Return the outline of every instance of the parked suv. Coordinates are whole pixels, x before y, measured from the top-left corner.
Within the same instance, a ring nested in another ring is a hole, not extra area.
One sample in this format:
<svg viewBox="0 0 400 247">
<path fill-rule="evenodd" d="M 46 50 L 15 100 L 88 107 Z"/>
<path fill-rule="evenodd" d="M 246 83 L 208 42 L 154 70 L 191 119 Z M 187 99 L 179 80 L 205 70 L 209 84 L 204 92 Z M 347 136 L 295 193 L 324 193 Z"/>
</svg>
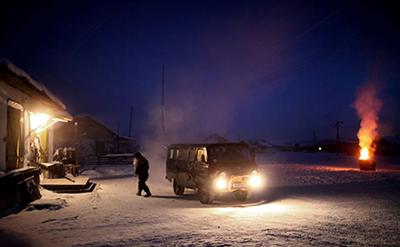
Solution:
<svg viewBox="0 0 400 247">
<path fill-rule="evenodd" d="M 258 189 L 263 186 L 263 180 L 261 176 L 258 172 L 254 154 L 250 151 L 249 146 L 245 143 L 224 143 L 202 144 L 173 144 L 168 147 L 166 166 L 166 179 L 173 183 L 173 190 L 176 195 L 183 195 L 186 188 L 197 190 L 200 202 L 205 203 L 211 203 L 217 194 L 228 192 L 232 192 L 238 200 L 242 201 L 246 200 L 250 191 Z"/>
</svg>

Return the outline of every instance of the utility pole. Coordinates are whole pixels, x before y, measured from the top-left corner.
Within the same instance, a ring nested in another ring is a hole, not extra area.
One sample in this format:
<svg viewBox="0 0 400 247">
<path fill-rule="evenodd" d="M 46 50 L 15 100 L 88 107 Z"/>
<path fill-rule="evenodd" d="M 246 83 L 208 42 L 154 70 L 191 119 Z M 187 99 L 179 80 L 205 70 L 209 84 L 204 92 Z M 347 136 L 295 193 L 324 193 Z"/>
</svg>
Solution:
<svg viewBox="0 0 400 247">
<path fill-rule="evenodd" d="M 75 152 L 75 165 L 78 165 L 78 147 L 79 143 L 78 136 L 78 122 L 76 121 L 74 121 L 74 136 L 75 146 L 74 144 Z"/>
<path fill-rule="evenodd" d="M 129 127 L 128 136 L 131 137 L 132 137 L 132 123 L 133 111 L 133 107 L 130 107 L 130 112 Z"/>
<path fill-rule="evenodd" d="M 78 143 L 78 123 L 76 120 L 74 123 L 74 139 L 75 149 L 77 149 Z"/>
<path fill-rule="evenodd" d="M 165 71 L 164 64 L 162 64 L 161 84 L 161 122 L 162 132 L 165 136 L 166 131 L 165 122 L 165 81 L 164 76 L 165 78 Z"/>
<path fill-rule="evenodd" d="M 317 130 L 313 129 L 313 143 L 314 149 L 316 146 L 316 131 Z"/>
<path fill-rule="evenodd" d="M 340 143 L 340 129 L 343 125 L 343 121 L 337 121 L 334 126 L 336 129 L 336 142 L 339 143 Z"/>
<path fill-rule="evenodd" d="M 118 150 L 116 150 L 117 152 L 115 153 L 119 153 L 119 146 L 120 132 L 120 123 L 118 123 L 117 126 L 117 145 L 116 149 Z"/>
<path fill-rule="evenodd" d="M 336 129 L 336 144 L 338 149 L 340 146 L 342 152 L 345 153 L 345 150 L 343 144 L 340 139 L 340 128 L 343 127 L 343 121 L 337 121 L 334 126 Z M 340 150 L 336 150 L 338 151 Z"/>
</svg>

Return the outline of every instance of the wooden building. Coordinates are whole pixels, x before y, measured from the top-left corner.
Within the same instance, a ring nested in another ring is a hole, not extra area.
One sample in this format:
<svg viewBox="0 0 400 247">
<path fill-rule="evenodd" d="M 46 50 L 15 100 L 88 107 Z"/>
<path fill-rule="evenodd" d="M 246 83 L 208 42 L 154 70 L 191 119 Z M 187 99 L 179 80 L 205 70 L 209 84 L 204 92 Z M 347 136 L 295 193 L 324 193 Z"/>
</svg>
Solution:
<svg viewBox="0 0 400 247">
<path fill-rule="evenodd" d="M 113 157 L 119 160 L 123 157 L 130 157 L 130 161 L 134 151 L 138 151 L 138 144 L 133 138 L 125 137 L 119 135 L 90 115 L 82 114 L 75 116 L 73 122 L 58 124 L 55 128 L 54 136 L 55 136 L 55 148 L 76 147 L 77 153 L 77 158 L 79 163 L 85 165 L 97 165 L 106 162 L 112 163 L 116 163 L 108 157 Z"/>
<path fill-rule="evenodd" d="M 53 143 L 53 125 L 57 122 L 67 122 L 73 119 L 67 111 L 64 104 L 58 99 L 42 84 L 33 80 L 30 76 L 7 60 L 0 60 L 0 211 L 3 211 L 17 203 L 23 203 L 35 199 L 40 195 L 37 188 L 38 187 L 40 170 L 31 164 L 35 162 L 51 162 L 54 148 Z"/>
</svg>

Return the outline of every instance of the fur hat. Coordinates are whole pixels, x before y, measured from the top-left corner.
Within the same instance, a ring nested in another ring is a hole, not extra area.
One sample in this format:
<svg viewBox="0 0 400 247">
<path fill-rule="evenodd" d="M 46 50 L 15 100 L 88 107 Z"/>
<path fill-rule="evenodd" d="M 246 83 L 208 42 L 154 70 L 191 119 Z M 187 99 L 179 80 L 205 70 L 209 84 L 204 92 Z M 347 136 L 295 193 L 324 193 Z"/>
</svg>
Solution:
<svg viewBox="0 0 400 247">
<path fill-rule="evenodd" d="M 136 152 L 133 157 L 138 159 L 142 157 L 144 156 L 140 153 L 140 152 Z"/>
</svg>

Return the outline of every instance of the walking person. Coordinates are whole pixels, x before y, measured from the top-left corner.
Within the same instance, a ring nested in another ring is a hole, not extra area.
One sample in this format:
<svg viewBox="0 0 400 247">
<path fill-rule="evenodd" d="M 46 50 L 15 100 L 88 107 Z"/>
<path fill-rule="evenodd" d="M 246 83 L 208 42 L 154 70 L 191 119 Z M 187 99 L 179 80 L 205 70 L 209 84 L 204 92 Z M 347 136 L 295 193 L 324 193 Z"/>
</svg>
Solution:
<svg viewBox="0 0 400 247">
<path fill-rule="evenodd" d="M 138 152 L 134 154 L 133 162 L 135 166 L 135 173 L 138 177 L 138 191 L 136 195 L 141 196 L 142 191 L 144 190 L 146 194 L 145 193 L 145 197 L 150 197 L 151 193 L 149 188 L 146 184 L 146 182 L 149 176 L 149 171 L 148 173 L 149 168 L 149 164 L 146 158 L 139 152 Z"/>
</svg>

